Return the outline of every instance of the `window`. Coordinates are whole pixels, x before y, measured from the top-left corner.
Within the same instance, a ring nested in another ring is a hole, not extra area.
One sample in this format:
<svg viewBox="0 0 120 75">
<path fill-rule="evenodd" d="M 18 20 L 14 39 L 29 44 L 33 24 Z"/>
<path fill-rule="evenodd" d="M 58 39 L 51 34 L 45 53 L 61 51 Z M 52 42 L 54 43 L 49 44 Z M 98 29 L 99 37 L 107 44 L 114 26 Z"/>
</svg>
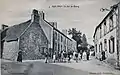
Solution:
<svg viewBox="0 0 120 75">
<path fill-rule="evenodd" d="M 102 36 L 102 28 L 100 26 L 100 39 Z"/>
<path fill-rule="evenodd" d="M 61 47 L 61 51 L 63 51 L 62 48 L 62 44 Z"/>
<path fill-rule="evenodd" d="M 58 51 L 60 51 L 60 44 L 58 42 Z"/>
<path fill-rule="evenodd" d="M 66 37 L 64 40 L 64 44 L 66 45 Z"/>
<path fill-rule="evenodd" d="M 109 42 L 109 53 L 112 53 L 110 54 L 114 53 L 115 49 L 114 43 L 115 44 L 114 38 L 115 37 L 111 36 Z"/>
<path fill-rule="evenodd" d="M 63 38 L 61 34 L 61 43 L 63 40 Z"/>
<path fill-rule="evenodd" d="M 100 49 L 101 47 L 100 51 L 103 51 L 102 44 L 101 42 L 100 45 Z"/>
<path fill-rule="evenodd" d="M 104 21 L 104 36 L 107 32 L 107 30 L 106 21 Z"/>
<path fill-rule="evenodd" d="M 107 41 L 108 40 L 104 39 L 104 50 L 107 51 Z"/>
<path fill-rule="evenodd" d="M 54 50 L 57 50 L 57 43 L 55 42 L 54 46 Z"/>
<path fill-rule="evenodd" d="M 57 40 L 57 32 L 55 32 L 55 40 Z"/>
<path fill-rule="evenodd" d="M 58 41 L 60 41 L 60 34 L 58 34 Z"/>
<path fill-rule="evenodd" d="M 111 15 L 109 19 L 109 30 L 113 29 L 113 15 Z"/>
<path fill-rule="evenodd" d="M 65 52 L 66 50 L 66 46 L 64 46 L 65 48 Z"/>
<path fill-rule="evenodd" d="M 100 51 L 100 43 L 99 45 L 99 53 Z"/>
<path fill-rule="evenodd" d="M 102 48 L 102 43 L 100 43 L 99 46 L 99 52 L 103 51 Z"/>
</svg>

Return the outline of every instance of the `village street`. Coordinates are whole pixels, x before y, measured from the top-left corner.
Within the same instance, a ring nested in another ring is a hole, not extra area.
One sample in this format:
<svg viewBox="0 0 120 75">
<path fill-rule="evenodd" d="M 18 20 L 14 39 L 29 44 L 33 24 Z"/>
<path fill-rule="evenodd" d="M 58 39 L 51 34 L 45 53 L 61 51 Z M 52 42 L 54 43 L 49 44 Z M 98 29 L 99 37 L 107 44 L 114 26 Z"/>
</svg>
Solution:
<svg viewBox="0 0 120 75">
<path fill-rule="evenodd" d="M 84 59 L 82 60 L 81 60 L 77 63 L 73 60 L 71 60 L 71 63 L 46 63 L 48 64 L 44 63 L 44 60 L 40 60 L 32 61 L 31 60 L 25 61 L 23 62 L 29 62 L 33 63 L 33 68 L 31 70 L 30 75 L 36 74 L 35 75 L 43 74 L 46 75 L 120 75 L 120 71 L 119 70 L 115 70 L 114 68 L 103 62 L 101 62 L 93 57 L 91 57 L 92 58 L 88 61 Z M 84 56 L 83 58 L 85 58 Z"/>
<path fill-rule="evenodd" d="M 11 74 L 14 75 L 12 74 L 17 75 L 22 75 L 20 74 L 25 75 L 120 75 L 120 71 L 118 70 L 116 70 L 103 62 L 99 62 L 101 61 L 97 60 L 93 57 L 90 57 L 92 58 L 88 61 L 84 59 L 82 60 L 81 60 L 77 63 L 73 60 L 71 60 L 71 63 L 44 63 L 44 60 L 26 60 L 21 63 L 22 64 L 31 64 L 31 66 L 29 66 L 29 70 L 27 67 L 28 71 L 25 71 L 29 73 L 17 73 L 17 72 L 21 72 L 25 69 L 22 69 L 25 68 L 26 67 L 21 68 L 20 70 L 20 68 L 17 67 L 20 67 L 21 66 L 15 67 L 14 63 L 13 62 L 14 68 L 11 72 L 16 72 L 14 73 Z M 9 73 L 7 74 L 1 74 L 4 75 L 10 75 Z M 12 66 L 11 68 L 13 68 Z"/>
<path fill-rule="evenodd" d="M 38 65 L 45 69 L 45 68 L 49 70 L 50 67 L 50 71 L 57 73 L 57 71 L 58 69 L 58 72 L 63 73 L 62 75 L 72 74 L 77 75 L 79 74 L 77 73 L 81 73 L 78 75 L 86 75 L 87 72 L 87 75 L 120 75 L 120 70 L 117 70 L 111 66 L 106 63 L 102 61 L 100 61 L 93 56 L 90 56 L 90 60 L 86 60 L 86 55 L 83 55 L 83 59 L 81 61 L 80 59 L 78 63 L 76 63 L 76 61 L 72 59 L 71 62 L 72 63 L 57 63 L 59 62 L 53 63 L 47 63 L 47 65 L 43 64 L 46 66 L 42 66 L 44 65 L 39 63 L 39 62 L 43 62 L 44 64 L 45 60 L 37 60 L 33 61 L 29 60 L 23 62 L 29 62 L 34 63 L 33 71 L 32 71 L 33 73 L 35 69 L 35 72 L 38 70 L 42 69 L 39 67 L 38 66 Z M 36 71 L 36 67 L 38 67 L 38 68 Z M 55 74 L 55 75 L 59 75 L 60 74 Z M 78 71 L 80 72 L 77 72 Z"/>
<path fill-rule="evenodd" d="M 61 66 L 63 66 L 68 67 L 80 70 L 85 71 L 89 73 L 89 75 L 120 75 L 120 71 L 118 70 L 116 70 L 112 67 L 104 62 L 102 62 L 98 60 L 93 57 L 90 57 L 92 58 L 88 61 L 84 59 L 79 61 L 79 63 L 77 63 L 74 61 L 71 62 L 73 63 L 54 63 Z"/>
</svg>

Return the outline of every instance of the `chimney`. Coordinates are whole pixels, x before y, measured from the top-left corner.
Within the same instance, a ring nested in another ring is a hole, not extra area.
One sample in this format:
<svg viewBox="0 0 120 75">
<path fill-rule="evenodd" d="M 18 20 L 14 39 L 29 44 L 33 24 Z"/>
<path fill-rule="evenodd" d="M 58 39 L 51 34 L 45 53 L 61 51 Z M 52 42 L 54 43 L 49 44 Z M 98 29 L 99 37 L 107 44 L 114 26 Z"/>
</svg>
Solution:
<svg viewBox="0 0 120 75">
<path fill-rule="evenodd" d="M 49 22 L 53 27 L 57 28 L 57 22 Z"/>
<path fill-rule="evenodd" d="M 6 29 L 7 27 L 8 29 L 8 25 L 6 25 L 2 24 L 2 30 Z"/>
<path fill-rule="evenodd" d="M 57 22 L 54 22 L 54 27 L 57 28 Z"/>
<path fill-rule="evenodd" d="M 62 29 L 62 33 L 66 35 L 67 35 L 67 29 Z"/>
<path fill-rule="evenodd" d="M 39 17 L 40 17 L 38 13 L 38 10 L 34 9 L 33 9 L 31 17 L 32 18 L 32 22 L 39 22 Z"/>
<path fill-rule="evenodd" d="M 44 12 L 43 11 L 39 11 L 39 14 L 40 18 L 44 19 Z"/>
</svg>

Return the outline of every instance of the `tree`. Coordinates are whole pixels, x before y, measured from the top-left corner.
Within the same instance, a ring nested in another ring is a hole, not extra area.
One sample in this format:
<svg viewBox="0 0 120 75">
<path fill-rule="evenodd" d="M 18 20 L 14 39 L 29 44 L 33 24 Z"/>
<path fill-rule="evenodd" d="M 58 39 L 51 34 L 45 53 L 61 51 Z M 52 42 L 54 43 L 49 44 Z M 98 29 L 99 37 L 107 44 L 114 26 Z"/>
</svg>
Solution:
<svg viewBox="0 0 120 75">
<path fill-rule="evenodd" d="M 88 45 L 87 41 L 86 36 L 87 35 L 83 34 L 82 39 L 82 45 L 83 47 L 87 47 Z"/>
<path fill-rule="evenodd" d="M 77 43 L 77 49 L 79 53 L 79 51 L 78 46 L 82 43 L 81 36 L 82 34 L 80 30 L 78 31 L 77 32 L 76 28 L 71 28 L 73 29 L 69 29 L 68 32 L 69 35 L 72 35 L 72 37 Z"/>
<path fill-rule="evenodd" d="M 86 36 L 84 33 L 82 36 L 82 40 L 81 47 L 83 48 L 81 48 L 83 52 L 89 48 L 87 47 L 88 45 L 87 41 Z"/>
<path fill-rule="evenodd" d="M 76 28 L 71 28 L 73 29 L 69 29 L 68 34 L 71 35 L 72 35 L 72 37 L 76 42 L 81 43 L 82 42 L 81 39 L 81 35 L 82 33 L 81 32 L 76 30 Z"/>
</svg>

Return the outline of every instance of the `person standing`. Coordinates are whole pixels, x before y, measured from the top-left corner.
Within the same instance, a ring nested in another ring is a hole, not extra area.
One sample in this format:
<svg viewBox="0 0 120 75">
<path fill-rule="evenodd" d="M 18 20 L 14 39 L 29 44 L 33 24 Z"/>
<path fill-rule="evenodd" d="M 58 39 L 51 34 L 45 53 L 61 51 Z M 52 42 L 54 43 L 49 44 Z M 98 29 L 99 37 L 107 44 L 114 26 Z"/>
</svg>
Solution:
<svg viewBox="0 0 120 75">
<path fill-rule="evenodd" d="M 78 64 L 78 53 L 76 51 L 75 55 L 76 61 Z"/>
<path fill-rule="evenodd" d="M 89 60 L 90 52 L 89 48 L 86 52 L 86 56 L 87 60 Z"/>
<path fill-rule="evenodd" d="M 68 62 L 70 62 L 71 58 L 71 54 L 72 53 L 68 52 Z"/>
<path fill-rule="evenodd" d="M 64 58 L 64 54 L 63 56 L 64 52 L 65 51 L 61 51 L 61 62 L 63 62 Z"/>
<path fill-rule="evenodd" d="M 61 62 L 61 52 L 59 52 L 58 55 L 58 61 Z"/>
<path fill-rule="evenodd" d="M 80 56 L 82 60 L 83 54 L 83 50 L 80 50 Z"/>
<path fill-rule="evenodd" d="M 48 56 L 49 56 L 47 51 L 45 54 L 45 63 L 48 63 Z"/>
<path fill-rule="evenodd" d="M 56 60 L 56 54 L 54 52 L 53 57 L 53 61 L 55 64 Z"/>
<path fill-rule="evenodd" d="M 75 57 L 76 52 L 74 50 L 73 55 L 73 60 L 77 59 Z"/>
<path fill-rule="evenodd" d="M 102 61 L 106 59 L 105 55 L 105 51 L 102 51 Z"/>
<path fill-rule="evenodd" d="M 22 62 L 22 51 L 20 51 L 18 52 L 18 56 L 17 60 L 18 62 Z"/>
<path fill-rule="evenodd" d="M 64 58 L 64 62 L 66 62 L 67 54 L 65 51 L 63 54 Z"/>
</svg>

